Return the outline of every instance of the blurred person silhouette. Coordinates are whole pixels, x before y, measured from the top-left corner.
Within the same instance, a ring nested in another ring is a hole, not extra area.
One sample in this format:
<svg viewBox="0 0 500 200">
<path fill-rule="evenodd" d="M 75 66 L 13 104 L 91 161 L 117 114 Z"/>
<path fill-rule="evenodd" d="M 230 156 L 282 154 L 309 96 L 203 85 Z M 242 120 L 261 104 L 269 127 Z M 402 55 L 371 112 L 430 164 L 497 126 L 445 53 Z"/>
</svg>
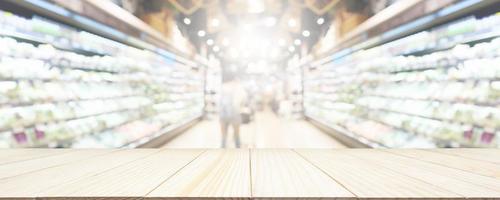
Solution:
<svg viewBox="0 0 500 200">
<path fill-rule="evenodd" d="M 225 74 L 223 77 L 223 81 L 221 94 L 220 119 L 220 123 L 222 135 L 222 148 L 226 148 L 226 142 L 228 135 L 228 130 L 230 126 L 233 128 L 234 140 L 236 148 L 240 148 L 240 139 L 239 135 L 240 131 L 240 127 L 242 120 L 242 108 L 245 105 L 246 93 L 243 87 L 240 82 L 235 76 L 234 74 Z"/>
</svg>

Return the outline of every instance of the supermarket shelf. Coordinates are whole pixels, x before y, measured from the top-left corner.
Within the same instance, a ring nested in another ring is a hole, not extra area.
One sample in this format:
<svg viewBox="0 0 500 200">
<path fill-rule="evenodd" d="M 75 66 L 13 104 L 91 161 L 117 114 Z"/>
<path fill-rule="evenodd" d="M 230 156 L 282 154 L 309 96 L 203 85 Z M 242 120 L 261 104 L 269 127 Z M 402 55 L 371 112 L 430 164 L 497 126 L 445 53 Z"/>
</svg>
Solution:
<svg viewBox="0 0 500 200">
<path fill-rule="evenodd" d="M 366 97 L 377 97 L 396 100 L 407 100 L 424 101 L 433 102 L 433 101 L 441 103 L 456 104 L 467 104 L 475 106 L 492 107 L 497 107 L 500 103 L 500 101 L 489 101 L 479 102 L 471 100 L 449 100 L 438 98 L 425 98 L 398 96 L 384 95 L 373 93 L 374 94 L 367 93 L 369 94 L 364 94 L 361 96 Z M 351 93 L 331 91 L 327 92 L 308 92 L 311 93 L 321 94 L 336 95 L 354 95 Z M 312 99 L 329 100 L 333 100 L 332 98 L 326 97 L 307 97 Z M 346 102 L 342 102 L 340 103 L 344 103 Z"/>
<path fill-rule="evenodd" d="M 73 102 L 89 101 L 100 100 L 112 100 L 131 97 L 142 97 L 146 95 L 142 94 L 137 94 L 135 95 L 122 95 L 105 97 L 89 98 L 78 98 L 70 99 L 52 100 L 40 101 L 20 102 L 16 102 L 0 103 L 0 108 L 9 107 L 17 107 L 32 106 L 40 104 L 55 104 Z"/>
<path fill-rule="evenodd" d="M 489 32 L 472 36 L 465 39 L 459 42 L 460 44 L 464 44 L 473 45 L 477 43 L 490 41 L 491 40 L 496 38 L 500 36 L 500 31 L 496 30 L 493 27 L 492 30 Z M 419 56 L 432 53 L 435 52 L 441 51 L 448 50 L 454 47 L 457 43 L 455 42 L 451 42 L 447 44 L 433 48 L 426 49 L 418 51 L 406 52 L 400 55 L 405 56 Z"/>
<path fill-rule="evenodd" d="M 303 199 L 500 199 L 500 149 L 435 149 L 429 150 L 407 149 L 390 149 L 384 150 L 362 149 L 235 149 L 228 150 L 204 149 L 115 149 L 101 150 L 9 149 L 0 151 L 0 158 L 11 161 L 0 165 L 2 172 L 0 182 L 0 199 L 85 199 L 89 200 L 126 199 L 278 199 L 286 198 Z"/>
<path fill-rule="evenodd" d="M 386 98 L 390 99 L 403 100 L 408 100 L 427 101 L 437 101 L 441 103 L 457 104 L 458 103 L 465 104 L 469 104 L 477 106 L 495 107 L 500 104 L 500 101 L 494 102 L 478 102 L 470 100 L 447 100 L 436 98 L 424 98 L 406 97 L 390 96 L 386 95 L 368 94 L 365 96 L 369 97 L 369 96 Z"/>
<path fill-rule="evenodd" d="M 190 56 L 185 53 L 180 51 L 165 41 L 167 41 L 161 34 L 154 30 L 136 17 L 110 2 L 92 1 L 83 1 L 79 4 L 76 7 L 81 6 L 80 10 L 71 10 L 51 3 L 45 0 L 24 0 L 20 1 L 12 0 L 8 0 L 9 3 L 13 4 L 32 11 L 42 16 L 57 20 L 70 25 L 111 39 L 122 43 L 142 49 L 147 49 L 174 60 L 190 65 L 196 65 L 196 63 L 188 60 Z M 82 7 L 87 7 L 95 12 L 100 14 L 87 15 Z M 112 22 L 114 24 L 120 24 L 120 27 L 113 27 L 103 24 L 102 21 Z M 67 4 L 64 0 L 57 3 Z M 110 13 L 113 17 L 107 17 Z M 68 7 L 75 8 L 73 5 Z"/>
<path fill-rule="evenodd" d="M 452 124 L 453 123 L 457 123 L 463 125 L 468 125 L 478 128 L 488 127 L 486 125 L 482 125 L 477 123 L 469 123 L 458 121 L 454 121 L 449 119 L 445 119 L 427 116 L 419 114 L 414 114 L 414 113 L 398 111 L 389 109 L 379 108 L 372 108 L 370 107 L 357 104 L 355 105 L 366 109 L 371 110 L 383 112 L 387 112 L 410 116 L 420 118 L 424 118 L 426 119 L 438 121 Z M 381 123 L 383 122 L 378 122 Z"/>
<path fill-rule="evenodd" d="M 4 36 L 13 38 L 22 42 L 27 42 L 33 44 L 51 44 L 54 48 L 65 51 L 69 51 L 80 54 L 88 56 L 106 56 L 107 54 L 101 52 L 91 51 L 85 50 L 80 48 L 76 48 L 69 46 L 55 43 L 45 39 L 42 36 L 38 37 L 31 35 L 19 32 L 7 30 L 0 30 L 0 36 Z"/>
<path fill-rule="evenodd" d="M 164 127 L 159 131 L 147 137 L 142 138 L 136 141 L 133 141 L 123 146 L 123 147 L 128 148 L 154 148 L 159 147 L 171 140 L 184 131 L 188 129 L 195 124 L 200 120 L 202 116 L 201 115 L 175 124 L 170 124 Z"/>
<path fill-rule="evenodd" d="M 456 19 L 470 13 L 496 4 L 500 2 L 499 0 L 466 0 L 451 4 L 455 1 L 441 1 L 440 3 L 418 0 L 398 2 L 372 17 L 340 39 L 332 49 L 318 56 L 310 65 L 315 66 L 322 65 L 363 49 L 374 47 L 385 43 L 432 27 L 445 22 Z M 412 16 L 412 18 L 405 16 L 404 18 L 400 17 L 403 14 Z M 442 49 L 446 49 L 446 47 L 437 47 L 436 50 Z M 488 34 L 483 37 L 490 37 Z M 432 6 L 427 4 L 433 4 Z"/>
<path fill-rule="evenodd" d="M 338 125 L 334 124 L 329 124 L 322 121 L 313 117 L 306 115 L 308 121 L 323 131 L 341 142 L 347 146 L 351 148 L 377 148 L 384 147 L 384 145 L 367 139 L 359 136 L 357 134 L 353 133 Z"/>
</svg>

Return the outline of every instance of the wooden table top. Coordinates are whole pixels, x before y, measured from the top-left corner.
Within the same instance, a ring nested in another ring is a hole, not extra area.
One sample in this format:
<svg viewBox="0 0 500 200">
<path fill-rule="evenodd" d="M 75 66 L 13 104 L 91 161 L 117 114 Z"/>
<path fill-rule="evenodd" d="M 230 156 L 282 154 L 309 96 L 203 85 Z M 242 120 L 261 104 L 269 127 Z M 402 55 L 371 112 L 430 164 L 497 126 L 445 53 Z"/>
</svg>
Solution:
<svg viewBox="0 0 500 200">
<path fill-rule="evenodd" d="M 354 199 L 359 198 L 427 198 L 431 199 L 442 198 L 458 199 L 481 198 L 493 198 L 500 199 L 500 149 L 438 149 L 430 150 L 396 149 L 391 150 L 379 149 L 232 149 L 225 150 L 209 149 L 118 149 L 112 150 L 92 149 L 1 149 L 0 154 L 0 199 L 133 199 L 228 198 L 262 199 L 269 198 L 301 198 L 305 199 L 326 198 Z"/>
</svg>

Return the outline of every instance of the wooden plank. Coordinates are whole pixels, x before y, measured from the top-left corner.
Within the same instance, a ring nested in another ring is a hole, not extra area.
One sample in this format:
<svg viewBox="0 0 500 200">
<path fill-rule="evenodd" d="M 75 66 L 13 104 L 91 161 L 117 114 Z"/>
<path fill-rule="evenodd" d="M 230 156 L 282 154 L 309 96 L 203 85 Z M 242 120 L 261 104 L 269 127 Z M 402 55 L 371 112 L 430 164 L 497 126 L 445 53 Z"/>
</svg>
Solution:
<svg viewBox="0 0 500 200">
<path fill-rule="evenodd" d="M 141 198 L 146 195 L 155 188 L 193 160 L 205 150 L 171 150 L 165 149 L 161 151 L 146 157 L 99 174 L 94 176 L 84 178 L 65 184 L 54 187 L 40 193 L 38 199 L 51 199 L 64 197 L 69 199 L 74 198 L 102 198 L 106 197 L 121 198 Z"/>
<path fill-rule="evenodd" d="M 500 180 L 470 173 L 455 169 L 429 163 L 422 161 L 380 151 L 376 150 L 351 150 L 341 152 L 350 156 L 357 157 L 361 159 L 366 160 L 374 164 L 372 167 L 375 168 L 383 167 L 407 176 L 430 184 L 436 186 L 468 198 L 491 198 L 500 197 Z"/>
<path fill-rule="evenodd" d="M 14 162 L 23 161 L 37 158 L 54 155 L 70 152 L 72 150 L 64 149 L 1 149 L 0 152 L 0 165 L 2 164 L 6 164 Z"/>
<path fill-rule="evenodd" d="M 208 150 L 146 196 L 149 198 L 156 199 L 185 197 L 210 198 L 247 198 L 251 197 L 250 174 L 250 155 L 249 150 Z"/>
<path fill-rule="evenodd" d="M 261 150 L 253 149 L 251 154 L 252 176 L 253 197 L 260 198 L 290 198 L 313 197 L 333 197 L 352 198 L 355 196 L 347 190 L 341 185 L 293 151 L 284 149 L 268 150 Z"/>
<path fill-rule="evenodd" d="M 42 192 L 50 188 L 73 181 L 77 179 L 92 176 L 117 167 L 124 164 L 144 157 L 158 151 L 157 149 L 135 149 L 133 150 L 122 150 L 80 161 L 64 165 L 17 176 L 0 180 L 0 186 L 1 190 L 0 195 L 0 199 L 34 199 Z"/>
<path fill-rule="evenodd" d="M 22 161 L 15 162 L 8 164 L 0 165 L 0 179 L 2 179 L 39 170 L 64 164 L 80 160 L 86 159 L 93 156 L 106 153 L 110 153 L 110 150 L 74 150 L 68 151 L 64 150 L 57 154 L 51 154 L 51 156 L 39 157 L 33 159 Z"/>
<path fill-rule="evenodd" d="M 487 176 L 498 178 L 500 178 L 500 165 L 489 162 L 482 161 L 466 158 L 460 156 L 441 153 L 424 150 L 397 149 L 399 150 L 388 150 L 387 152 L 395 153 L 401 155 L 406 156 L 411 158 L 425 161 L 449 167 Z"/>
<path fill-rule="evenodd" d="M 433 149 L 429 151 L 431 151 L 439 153 L 444 153 L 458 156 L 471 159 L 489 162 L 493 163 L 500 164 L 500 149 L 493 149 L 489 148 L 485 149 L 481 148 L 468 148 L 456 149 L 452 149 L 448 148 L 450 149 Z"/>
<path fill-rule="evenodd" d="M 462 198 L 462 196 L 435 186 L 395 172 L 386 168 L 345 154 L 346 151 L 338 150 L 297 150 L 298 153 L 331 176 L 359 198 Z"/>
</svg>

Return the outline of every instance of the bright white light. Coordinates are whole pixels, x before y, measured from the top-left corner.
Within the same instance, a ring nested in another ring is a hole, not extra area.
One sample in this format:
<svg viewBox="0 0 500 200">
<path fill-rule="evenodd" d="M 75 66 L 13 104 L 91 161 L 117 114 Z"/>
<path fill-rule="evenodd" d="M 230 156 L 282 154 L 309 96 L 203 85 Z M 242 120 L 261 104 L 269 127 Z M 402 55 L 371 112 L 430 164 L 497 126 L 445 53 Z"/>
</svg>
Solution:
<svg viewBox="0 0 500 200">
<path fill-rule="evenodd" d="M 229 40 L 227 38 L 223 38 L 222 42 L 223 46 L 228 46 L 229 44 Z"/>
<path fill-rule="evenodd" d="M 310 32 L 308 30 L 304 30 L 302 33 L 303 36 L 305 37 L 309 37 L 310 36 Z"/>
<path fill-rule="evenodd" d="M 279 39 L 278 42 L 279 46 L 285 46 L 286 44 L 286 43 L 285 39 Z"/>
<path fill-rule="evenodd" d="M 262 40 L 262 43 L 264 48 L 268 48 L 271 44 L 272 43 L 268 40 Z"/>
<path fill-rule="evenodd" d="M 232 48 L 229 53 L 230 53 L 230 55 L 233 59 L 237 59 L 239 56 L 239 54 L 237 50 L 233 48 Z"/>
<path fill-rule="evenodd" d="M 248 51 L 244 51 L 243 56 L 245 58 L 249 58 L 250 57 L 250 53 Z"/>
<path fill-rule="evenodd" d="M 288 23 L 289 27 L 293 27 L 297 26 L 297 21 L 294 19 L 289 19 Z"/>
<path fill-rule="evenodd" d="M 213 20 L 212 18 L 211 25 L 214 27 L 218 27 L 220 24 L 220 20 L 216 18 L 214 18 Z"/>
<path fill-rule="evenodd" d="M 267 19 L 266 17 L 265 24 L 266 26 L 271 27 L 275 25 L 276 23 L 276 18 L 272 17 L 268 17 Z"/>
<path fill-rule="evenodd" d="M 287 49 L 291 52 L 294 52 L 295 51 L 295 47 L 294 46 L 291 46 Z"/>
<path fill-rule="evenodd" d="M 268 55 L 272 58 L 277 58 L 279 55 L 279 49 L 277 48 L 273 48 L 271 51 L 270 55 Z"/>
<path fill-rule="evenodd" d="M 298 46 L 301 45 L 301 40 L 299 39 L 295 39 L 294 42 L 294 44 Z"/>
<path fill-rule="evenodd" d="M 246 31 L 249 31 L 252 27 L 252 25 L 248 23 L 246 23 L 243 25 L 243 29 Z"/>
<path fill-rule="evenodd" d="M 217 46 L 214 46 L 213 49 L 214 52 L 219 52 L 220 50 L 221 49 Z"/>
<path fill-rule="evenodd" d="M 200 37 L 204 37 L 206 34 L 207 33 L 203 30 L 199 30 L 201 31 L 198 31 L 197 35 Z"/>
<path fill-rule="evenodd" d="M 206 44 L 210 46 L 214 44 L 214 40 L 213 39 L 209 39 L 205 42 L 208 43 Z"/>
<path fill-rule="evenodd" d="M 183 19 L 183 22 L 187 25 L 191 24 L 191 20 L 190 19 L 186 17 L 186 18 Z"/>
<path fill-rule="evenodd" d="M 317 22 L 317 24 L 321 25 L 325 22 L 324 18 L 320 17 L 321 18 L 318 18 L 316 22 Z"/>
</svg>

